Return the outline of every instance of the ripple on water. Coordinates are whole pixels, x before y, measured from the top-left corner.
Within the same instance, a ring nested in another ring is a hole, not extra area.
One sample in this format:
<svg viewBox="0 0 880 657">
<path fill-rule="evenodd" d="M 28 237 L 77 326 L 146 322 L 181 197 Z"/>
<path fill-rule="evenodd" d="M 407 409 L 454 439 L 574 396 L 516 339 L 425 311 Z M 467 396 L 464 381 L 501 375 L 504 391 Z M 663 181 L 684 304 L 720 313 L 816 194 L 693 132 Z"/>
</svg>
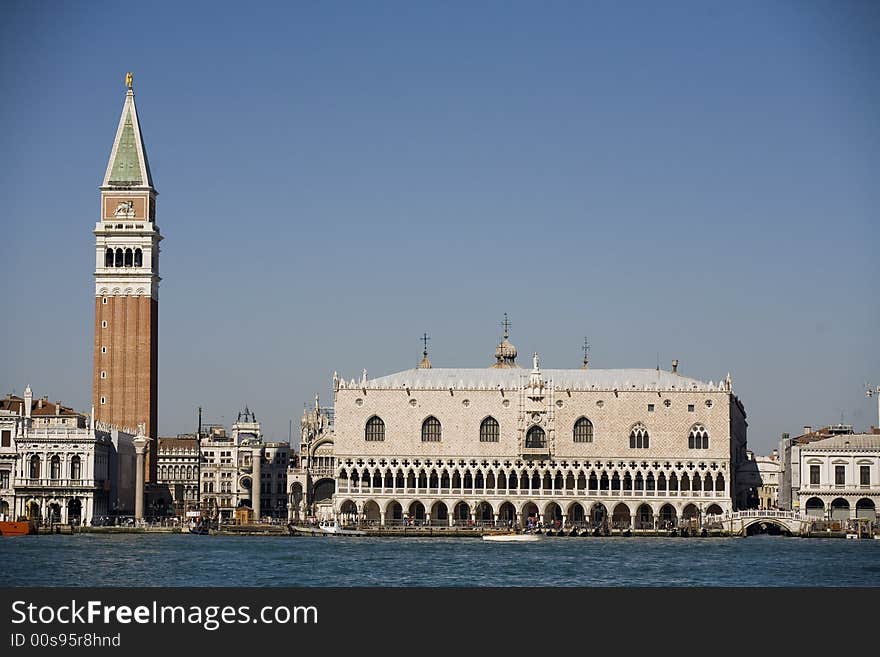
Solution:
<svg viewBox="0 0 880 657">
<path fill-rule="evenodd" d="M 233 537 L 178 535 L 107 535 L 86 534 L 70 536 L 32 536 L 0 539 L 0 556 L 4 564 L 4 584 L 12 586 L 578 586 L 880 586 L 880 541 L 808 540 L 762 537 L 742 539 L 622 538 L 556 538 L 528 544 L 499 544 L 470 539 L 404 538 Z"/>
</svg>

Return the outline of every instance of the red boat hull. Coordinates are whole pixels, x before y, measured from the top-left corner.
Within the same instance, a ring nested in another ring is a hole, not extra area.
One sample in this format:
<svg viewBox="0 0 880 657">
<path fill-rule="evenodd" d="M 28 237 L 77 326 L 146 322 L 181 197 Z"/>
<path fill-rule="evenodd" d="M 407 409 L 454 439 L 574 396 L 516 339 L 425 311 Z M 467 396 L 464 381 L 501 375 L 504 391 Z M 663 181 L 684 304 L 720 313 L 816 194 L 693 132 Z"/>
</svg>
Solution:
<svg viewBox="0 0 880 657">
<path fill-rule="evenodd" d="M 0 535 L 5 536 L 17 536 L 37 533 L 36 528 L 32 522 L 26 521 L 21 522 L 3 521 L 0 524 Z"/>
</svg>

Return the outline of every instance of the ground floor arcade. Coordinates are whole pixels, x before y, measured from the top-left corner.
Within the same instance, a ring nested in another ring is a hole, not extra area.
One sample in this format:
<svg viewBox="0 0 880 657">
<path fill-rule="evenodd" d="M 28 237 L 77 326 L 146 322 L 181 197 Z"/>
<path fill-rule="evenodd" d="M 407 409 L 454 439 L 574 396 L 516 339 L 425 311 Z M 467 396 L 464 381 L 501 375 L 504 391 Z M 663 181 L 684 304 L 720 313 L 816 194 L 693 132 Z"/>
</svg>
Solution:
<svg viewBox="0 0 880 657">
<path fill-rule="evenodd" d="M 92 492 L 78 492 L 69 494 L 31 494 L 17 495 L 14 501 L 14 514 L 15 519 L 26 518 L 41 524 L 69 524 L 84 525 L 90 523 L 94 518 L 108 515 L 108 505 L 106 495 L 97 495 Z"/>
<path fill-rule="evenodd" d="M 872 520 L 877 520 L 877 507 L 880 502 L 880 495 L 867 496 L 859 493 L 847 494 L 838 494 L 830 493 L 817 495 L 801 495 L 799 501 L 801 511 L 818 520 L 824 520 L 839 521 L 857 518 Z"/>
<path fill-rule="evenodd" d="M 668 499 L 631 498 L 627 499 L 544 499 L 401 497 L 361 497 L 337 495 L 334 499 L 334 509 L 337 519 L 344 524 L 355 524 L 384 526 L 407 525 L 460 526 L 512 526 L 527 527 L 533 525 L 577 527 L 607 527 L 613 529 L 657 529 L 677 526 L 682 522 L 731 511 L 732 505 L 730 500 L 690 498 Z"/>
</svg>

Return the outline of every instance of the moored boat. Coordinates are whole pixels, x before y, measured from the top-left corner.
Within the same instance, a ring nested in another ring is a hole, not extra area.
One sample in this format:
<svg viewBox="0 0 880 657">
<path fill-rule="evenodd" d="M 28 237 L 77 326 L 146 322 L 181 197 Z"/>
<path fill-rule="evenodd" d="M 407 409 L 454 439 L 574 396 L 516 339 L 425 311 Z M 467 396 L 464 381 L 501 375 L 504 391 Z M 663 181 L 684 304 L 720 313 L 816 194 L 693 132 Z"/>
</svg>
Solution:
<svg viewBox="0 0 880 657">
<path fill-rule="evenodd" d="M 292 535 L 309 535 L 313 536 L 318 535 L 322 535 L 323 533 L 318 526 L 306 525 L 295 525 L 291 524 L 287 527 Z"/>
<path fill-rule="evenodd" d="M 0 521 L 0 535 L 5 536 L 17 536 L 33 534 L 37 534 L 37 529 L 33 522 L 29 521 Z"/>
<path fill-rule="evenodd" d="M 366 532 L 360 530 L 344 528 L 334 522 L 328 522 L 319 526 L 322 533 L 333 535 L 356 536 L 365 536 Z"/>
</svg>

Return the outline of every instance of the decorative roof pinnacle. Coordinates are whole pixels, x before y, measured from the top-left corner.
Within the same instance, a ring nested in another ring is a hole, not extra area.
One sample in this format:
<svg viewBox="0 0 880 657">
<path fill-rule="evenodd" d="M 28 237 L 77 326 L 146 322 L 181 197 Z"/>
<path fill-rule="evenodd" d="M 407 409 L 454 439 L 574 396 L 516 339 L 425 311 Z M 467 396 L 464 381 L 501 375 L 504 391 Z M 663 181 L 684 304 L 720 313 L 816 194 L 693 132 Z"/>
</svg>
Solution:
<svg viewBox="0 0 880 657">
<path fill-rule="evenodd" d="M 432 365 L 428 357 L 427 344 L 430 339 L 426 331 L 420 339 L 424 343 L 423 355 L 422 359 L 419 364 L 418 369 L 431 369 Z"/>
</svg>

